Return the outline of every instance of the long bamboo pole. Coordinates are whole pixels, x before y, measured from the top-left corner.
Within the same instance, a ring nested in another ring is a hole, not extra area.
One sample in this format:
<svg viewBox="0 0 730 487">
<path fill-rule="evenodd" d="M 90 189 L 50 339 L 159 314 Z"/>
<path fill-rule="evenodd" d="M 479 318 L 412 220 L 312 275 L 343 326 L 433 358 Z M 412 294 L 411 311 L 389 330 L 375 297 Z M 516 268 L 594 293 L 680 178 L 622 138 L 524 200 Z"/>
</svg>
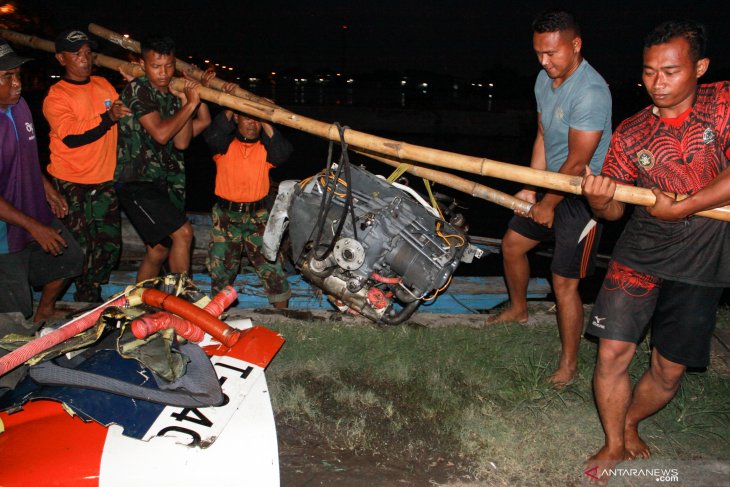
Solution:
<svg viewBox="0 0 730 487">
<path fill-rule="evenodd" d="M 141 47 L 140 42 L 94 23 L 87 25 L 90 32 L 111 42 L 123 48 L 141 55 Z M 203 78 L 204 71 L 188 63 L 176 58 L 176 69 L 199 81 Z M 237 97 L 257 102 L 266 105 L 272 106 L 275 105 L 268 100 L 258 96 L 238 86 L 237 85 L 233 94 Z M 210 83 L 210 87 L 217 90 L 222 91 L 225 81 L 215 77 Z"/>
<path fill-rule="evenodd" d="M 405 171 L 416 176 L 421 177 L 468 194 L 477 198 L 485 200 L 507 208 L 513 210 L 519 210 L 524 213 L 528 212 L 532 205 L 528 202 L 517 198 L 508 194 L 449 173 L 419 166 L 410 165 Z M 399 167 L 402 162 L 397 160 L 380 156 L 369 152 L 355 149 L 354 152 L 368 157 L 393 167 Z"/>
<path fill-rule="evenodd" d="M 526 214 L 530 210 L 531 204 L 507 194 L 449 173 L 412 165 L 408 166 L 407 172 L 430 180 L 471 195 L 513 210 L 518 209 Z M 141 44 L 136 40 L 94 23 L 89 23 L 88 30 L 92 33 L 137 54 L 141 54 Z M 197 80 L 201 80 L 204 72 L 196 67 L 176 58 L 176 67 L 178 71 L 185 73 Z M 270 101 L 255 95 L 237 86 L 232 95 L 245 99 L 258 102 L 270 106 L 275 106 Z M 357 150 L 356 152 L 397 168 L 401 162 L 364 151 Z M 215 77 L 208 86 L 219 91 L 223 91 L 225 81 Z"/>
<path fill-rule="evenodd" d="M 402 160 L 408 160 L 516 182 L 579 195 L 581 194 L 581 177 L 539 170 L 484 158 L 470 156 L 409 144 L 348 129 L 343 136 L 349 145 Z M 340 141 L 339 126 L 301 116 L 277 106 L 271 106 L 241 98 L 208 88 L 200 87 L 200 95 L 202 99 L 269 121 L 309 133 L 329 140 Z M 618 201 L 643 206 L 652 206 L 656 198 L 649 189 L 618 184 L 614 198 Z M 0 29 L 0 35 L 9 41 L 53 52 L 53 43 L 5 29 Z M 135 76 L 143 76 L 142 67 L 100 54 L 94 54 L 94 64 L 116 70 L 120 69 Z M 698 215 L 730 222 L 730 205 L 697 213 Z M 184 80 L 177 78 L 170 83 L 175 90 L 184 89 Z"/>
</svg>

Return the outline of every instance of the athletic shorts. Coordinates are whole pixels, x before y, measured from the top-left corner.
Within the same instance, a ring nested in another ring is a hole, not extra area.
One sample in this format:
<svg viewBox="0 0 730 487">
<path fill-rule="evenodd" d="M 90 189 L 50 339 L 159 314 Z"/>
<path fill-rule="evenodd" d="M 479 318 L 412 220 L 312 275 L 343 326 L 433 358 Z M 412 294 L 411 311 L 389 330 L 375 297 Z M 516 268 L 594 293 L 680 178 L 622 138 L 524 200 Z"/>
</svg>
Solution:
<svg viewBox="0 0 730 487">
<path fill-rule="evenodd" d="M 185 214 L 176 208 L 169 199 L 167 190 L 164 186 L 149 182 L 133 182 L 118 185 L 117 192 L 121 207 L 144 242 L 150 246 L 161 244 L 169 248 L 172 242 L 169 236 L 181 227 L 187 222 Z"/>
<path fill-rule="evenodd" d="M 591 211 L 582 199 L 570 196 L 566 196 L 555 209 L 553 228 L 548 228 L 539 224 L 528 218 L 516 215 L 509 221 L 509 228 L 523 236 L 532 240 L 543 242 L 555 242 L 555 246 L 551 269 L 552 273 L 566 278 L 579 279 L 593 274 L 595 267 L 595 260 L 603 226 L 599 222 L 583 235 L 585 229 L 594 222 Z"/>
<path fill-rule="evenodd" d="M 586 333 L 600 338 L 630 342 L 638 344 L 643 338 L 649 325 L 651 330 L 651 346 L 668 360 L 689 367 L 702 368 L 708 366 L 711 338 L 714 330 L 718 303 L 724 289 L 696 285 L 661 279 L 651 275 L 638 272 L 622 264 L 611 261 L 603 284 L 595 303 Z"/>
<path fill-rule="evenodd" d="M 84 261 L 84 252 L 69 232 L 58 220 L 54 219 L 50 226 L 61 230 L 61 234 L 68 246 L 57 256 L 45 252 L 37 242 L 33 241 L 20 251 L 7 254 L 0 254 L 0 313 L 21 312 L 27 319 L 33 314 L 32 299 L 32 288 L 42 286 L 50 282 L 60 279 L 70 279 L 81 274 Z"/>
</svg>

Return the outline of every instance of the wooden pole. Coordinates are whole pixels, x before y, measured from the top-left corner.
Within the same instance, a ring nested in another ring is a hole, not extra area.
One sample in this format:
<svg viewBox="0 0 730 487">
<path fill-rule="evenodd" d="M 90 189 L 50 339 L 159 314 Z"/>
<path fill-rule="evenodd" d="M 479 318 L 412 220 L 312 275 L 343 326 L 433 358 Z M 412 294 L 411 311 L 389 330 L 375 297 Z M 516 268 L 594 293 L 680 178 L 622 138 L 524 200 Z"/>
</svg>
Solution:
<svg viewBox="0 0 730 487">
<path fill-rule="evenodd" d="M 512 210 L 519 210 L 524 213 L 528 212 L 532 205 L 528 202 L 505 193 L 457 176 L 452 174 L 419 166 L 410 165 L 406 170 L 409 173 L 429 180 L 471 195 L 471 196 L 488 201 Z M 395 167 L 399 167 L 402 162 L 389 158 L 381 157 L 379 155 L 360 150 L 355 150 L 356 153 L 366 156 L 383 163 Z M 405 164 L 410 164 L 406 160 Z"/>
<path fill-rule="evenodd" d="M 580 195 L 582 177 L 560 174 L 478 157 L 464 155 L 410 144 L 347 129 L 344 135 L 345 141 L 352 146 L 400 160 L 408 160 L 516 182 L 574 194 Z M 275 123 L 299 130 L 330 140 L 340 141 L 339 126 L 301 116 L 277 106 L 240 98 L 226 93 L 200 86 L 200 95 L 202 99 Z M 649 207 L 655 203 L 655 197 L 650 189 L 618 184 L 614 198 L 618 201 Z M 53 43 L 5 29 L 0 29 L 0 35 L 9 41 L 54 52 Z M 142 67 L 100 54 L 94 54 L 95 64 L 116 70 L 120 68 L 135 76 L 143 76 Z M 696 213 L 701 216 L 730 222 L 730 206 Z M 176 78 L 170 84 L 175 90 L 183 91 L 184 79 Z"/>
<path fill-rule="evenodd" d="M 141 49 L 140 42 L 91 22 L 88 26 L 89 32 L 94 34 L 137 54 L 141 54 Z M 203 78 L 204 71 L 188 63 L 176 58 L 176 69 L 199 81 Z M 273 106 L 275 105 L 268 100 L 258 96 L 236 85 L 236 88 L 233 94 L 238 97 L 266 105 Z M 225 81 L 215 77 L 210 83 L 210 88 L 222 91 Z"/>
</svg>

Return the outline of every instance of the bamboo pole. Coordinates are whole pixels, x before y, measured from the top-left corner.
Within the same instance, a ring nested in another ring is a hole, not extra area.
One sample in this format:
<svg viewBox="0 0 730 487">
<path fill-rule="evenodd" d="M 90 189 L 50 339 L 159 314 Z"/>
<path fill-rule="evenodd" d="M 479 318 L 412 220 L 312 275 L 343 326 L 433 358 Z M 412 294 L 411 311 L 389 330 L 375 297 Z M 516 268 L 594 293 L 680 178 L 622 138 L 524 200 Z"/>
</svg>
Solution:
<svg viewBox="0 0 730 487">
<path fill-rule="evenodd" d="M 488 201 L 512 210 L 518 210 L 524 213 L 528 213 L 532 205 L 528 202 L 517 198 L 508 194 L 452 174 L 419 166 L 410 165 L 405 171 L 416 176 L 421 177 L 468 194 L 477 198 Z M 389 158 L 383 157 L 366 151 L 358 150 L 353 151 L 393 167 L 399 167 L 402 162 Z"/>
<path fill-rule="evenodd" d="M 91 23 L 87 26 L 90 32 L 111 42 L 123 48 L 141 55 L 141 47 L 140 42 L 99 25 Z M 204 71 L 188 63 L 176 58 L 176 69 L 181 72 L 199 81 L 203 78 Z M 274 104 L 268 100 L 258 96 L 238 86 L 237 85 L 233 94 L 238 97 L 266 105 L 273 106 Z M 210 87 L 217 90 L 222 91 L 225 81 L 215 77 L 210 83 Z"/>
<path fill-rule="evenodd" d="M 345 131 L 344 138 L 349 145 L 402 160 L 408 160 L 521 183 L 578 195 L 582 194 L 581 184 L 582 176 L 572 176 L 530 168 L 484 158 L 469 156 L 392 140 L 349 129 Z M 251 106 L 252 110 L 240 109 L 243 111 L 266 120 L 313 134 L 329 140 L 340 141 L 338 126 L 303 117 L 276 108 L 261 111 Z M 643 206 L 652 206 L 657 200 L 650 189 L 618 184 L 614 197 L 617 201 Z M 697 215 L 730 222 L 730 206 L 727 206 L 697 213 Z M 220 99 L 220 104 L 227 106 L 229 99 Z"/>
<path fill-rule="evenodd" d="M 372 152 L 402 160 L 408 160 L 516 182 L 558 191 L 580 195 L 582 177 L 539 170 L 484 158 L 464 155 L 410 144 L 347 129 L 344 134 L 344 139 L 349 145 Z M 202 99 L 272 122 L 312 134 L 329 140 L 340 141 L 339 126 L 301 116 L 277 106 L 271 106 L 200 86 L 200 95 Z M 618 184 L 614 197 L 616 201 L 649 207 L 655 203 L 655 196 L 649 189 Z M 54 52 L 53 43 L 5 29 L 0 29 L 0 35 L 9 41 Z M 94 59 L 95 64 L 115 70 L 121 69 L 135 76 L 142 76 L 141 66 L 96 53 Z M 730 205 L 697 213 L 701 216 L 730 222 Z M 184 79 L 176 78 L 170 83 L 173 88 L 180 91 L 184 89 Z"/>
</svg>

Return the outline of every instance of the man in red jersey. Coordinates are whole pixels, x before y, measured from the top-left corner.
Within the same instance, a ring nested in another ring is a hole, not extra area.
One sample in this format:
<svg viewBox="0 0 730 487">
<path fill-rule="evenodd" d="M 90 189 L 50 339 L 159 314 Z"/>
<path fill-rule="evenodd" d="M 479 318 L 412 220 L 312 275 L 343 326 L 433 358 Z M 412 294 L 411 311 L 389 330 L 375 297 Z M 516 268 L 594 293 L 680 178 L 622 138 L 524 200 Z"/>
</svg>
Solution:
<svg viewBox="0 0 730 487">
<path fill-rule="evenodd" d="M 588 465 L 608 469 L 624 460 L 650 457 L 649 447 L 639 436 L 638 423 L 659 411 L 674 397 L 687 367 L 706 367 L 709 361 L 710 340 L 715 324 L 716 309 L 724 287 L 730 286 L 730 227 L 724 222 L 698 217 L 690 217 L 678 222 L 666 222 L 653 217 L 647 209 L 636 207 L 617 244 L 586 333 L 599 337 L 598 357 L 594 375 L 595 398 L 605 434 L 605 445 L 588 460 Z M 730 154 L 730 82 L 698 85 L 698 79 L 708 70 L 709 60 L 704 56 L 705 31 L 703 26 L 694 22 L 665 22 L 647 36 L 644 47 L 642 79 L 654 103 L 620 124 L 615 132 L 600 176 L 585 175 L 582 189 L 595 215 L 608 220 L 617 220 L 624 214 L 624 204 L 613 199 L 616 184 L 627 184 L 684 194 L 694 194 L 710 184 L 728 165 Z M 632 390 L 628 368 L 649 321 L 651 325 L 651 365 Z"/>
</svg>

